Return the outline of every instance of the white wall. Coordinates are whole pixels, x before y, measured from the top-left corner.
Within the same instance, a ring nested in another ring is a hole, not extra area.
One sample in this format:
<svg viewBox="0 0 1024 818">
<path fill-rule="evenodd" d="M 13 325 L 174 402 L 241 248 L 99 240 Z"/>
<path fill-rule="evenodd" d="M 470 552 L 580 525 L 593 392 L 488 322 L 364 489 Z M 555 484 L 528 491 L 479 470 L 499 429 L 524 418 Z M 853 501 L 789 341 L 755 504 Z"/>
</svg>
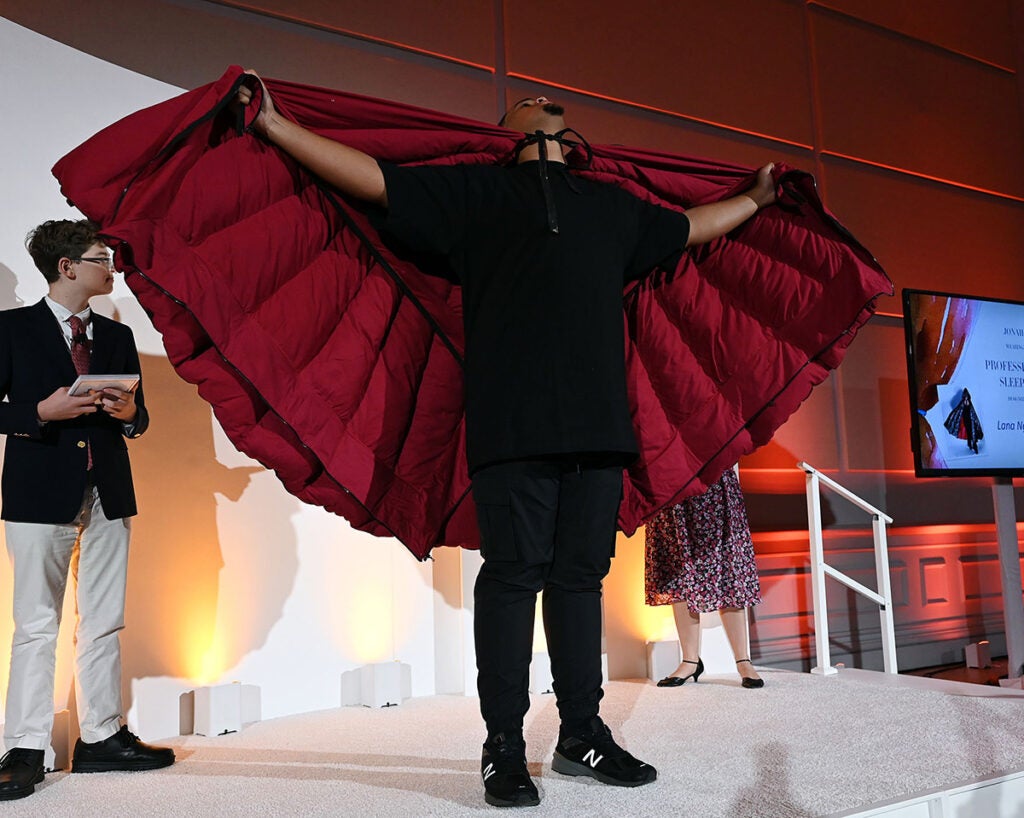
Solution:
<svg viewBox="0 0 1024 818">
<path fill-rule="evenodd" d="M 303 504 L 286 493 L 273 475 L 234 449 L 195 390 L 172 373 L 157 335 L 126 285 L 119 278 L 111 297 L 94 301 L 94 308 L 131 326 L 139 346 L 153 427 L 131 446 L 141 513 L 136 519 L 129 576 L 128 626 L 123 636 L 126 706 L 133 727 L 148 739 L 177 733 L 178 695 L 198 685 L 237 680 L 262 687 L 264 718 L 339 706 L 341 673 L 370 661 L 398 659 L 411 665 L 414 696 L 434 693 L 434 611 L 450 604 L 434 598 L 431 563 L 418 564 L 397 541 L 380 539 L 352 530 L 343 519 Z M 35 303 L 47 289 L 22 244 L 26 231 L 46 219 L 81 217 L 64 202 L 49 168 L 65 153 L 117 118 L 180 93 L 179 89 L 106 63 L 0 19 L 0 98 L 5 115 L 0 138 L 0 309 Z M 11 590 L 10 568 L 4 561 L 0 566 L 0 687 L 6 692 Z M 71 688 L 70 603 L 58 651 L 57 706 L 65 707 Z"/>
</svg>

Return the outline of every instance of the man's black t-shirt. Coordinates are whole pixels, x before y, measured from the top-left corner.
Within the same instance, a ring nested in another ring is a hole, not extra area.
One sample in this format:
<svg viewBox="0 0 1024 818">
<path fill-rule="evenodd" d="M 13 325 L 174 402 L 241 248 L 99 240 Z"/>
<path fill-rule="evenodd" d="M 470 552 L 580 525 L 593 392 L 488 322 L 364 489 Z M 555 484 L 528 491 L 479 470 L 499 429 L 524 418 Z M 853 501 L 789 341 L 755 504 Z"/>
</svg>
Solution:
<svg viewBox="0 0 1024 818">
<path fill-rule="evenodd" d="M 495 461 L 599 452 L 628 463 L 638 454 L 625 389 L 623 285 L 680 253 L 688 239 L 689 221 L 684 214 L 646 203 L 616 187 L 575 177 L 561 163 L 549 163 L 550 181 L 560 232 L 551 233 L 537 162 L 526 162 L 511 168 L 468 165 L 404 168 L 382 163 L 389 205 L 384 231 L 411 250 L 443 258 L 451 277 L 462 285 L 466 349 L 465 377 L 468 463 L 471 472 Z"/>
</svg>

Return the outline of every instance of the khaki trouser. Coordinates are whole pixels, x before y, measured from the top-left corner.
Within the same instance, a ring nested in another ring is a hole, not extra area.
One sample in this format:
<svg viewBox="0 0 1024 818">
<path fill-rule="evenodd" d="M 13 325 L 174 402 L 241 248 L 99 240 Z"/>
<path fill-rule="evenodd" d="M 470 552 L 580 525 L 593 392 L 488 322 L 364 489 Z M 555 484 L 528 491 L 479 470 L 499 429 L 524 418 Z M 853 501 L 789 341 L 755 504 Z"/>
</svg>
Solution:
<svg viewBox="0 0 1024 818">
<path fill-rule="evenodd" d="M 49 746 L 53 719 L 54 677 L 56 644 L 69 568 L 77 582 L 77 611 L 75 676 L 76 696 L 82 740 L 90 743 L 104 740 L 119 731 L 122 705 L 119 631 L 123 628 L 130 518 L 107 520 L 95 488 L 89 480 L 78 518 L 66 525 L 5 522 L 6 542 L 14 573 L 14 630 L 4 732 L 6 748 L 44 749 Z"/>
</svg>

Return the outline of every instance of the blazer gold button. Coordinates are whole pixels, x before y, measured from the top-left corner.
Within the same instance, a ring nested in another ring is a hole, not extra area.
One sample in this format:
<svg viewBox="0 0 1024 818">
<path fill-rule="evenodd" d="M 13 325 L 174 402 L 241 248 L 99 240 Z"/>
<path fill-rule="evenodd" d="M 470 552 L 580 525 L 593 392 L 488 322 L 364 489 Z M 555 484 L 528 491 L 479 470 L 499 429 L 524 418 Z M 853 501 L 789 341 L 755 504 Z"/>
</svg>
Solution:
<svg viewBox="0 0 1024 818">
<path fill-rule="evenodd" d="M 86 442 L 84 441 L 78 441 L 77 446 L 80 448 L 85 448 L 86 446 Z"/>
</svg>

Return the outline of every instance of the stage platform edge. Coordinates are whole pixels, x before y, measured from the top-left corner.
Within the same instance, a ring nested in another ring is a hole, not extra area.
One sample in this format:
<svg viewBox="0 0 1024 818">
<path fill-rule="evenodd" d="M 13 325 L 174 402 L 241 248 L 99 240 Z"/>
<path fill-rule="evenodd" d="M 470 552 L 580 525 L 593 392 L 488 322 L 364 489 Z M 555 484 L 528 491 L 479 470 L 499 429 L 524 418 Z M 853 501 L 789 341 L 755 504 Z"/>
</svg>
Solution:
<svg viewBox="0 0 1024 818">
<path fill-rule="evenodd" d="M 984 777 L 947 788 L 937 788 L 908 797 L 832 814 L 832 818 L 1024 818 L 1024 769 L 1000 775 Z M 841 667 L 840 674 L 865 682 L 888 686 L 896 686 L 931 690 L 951 695 L 985 698 L 992 697 L 1021 699 L 1024 706 L 1024 690 L 1019 690 L 915 676 L 886 674 L 882 672 Z"/>
</svg>

